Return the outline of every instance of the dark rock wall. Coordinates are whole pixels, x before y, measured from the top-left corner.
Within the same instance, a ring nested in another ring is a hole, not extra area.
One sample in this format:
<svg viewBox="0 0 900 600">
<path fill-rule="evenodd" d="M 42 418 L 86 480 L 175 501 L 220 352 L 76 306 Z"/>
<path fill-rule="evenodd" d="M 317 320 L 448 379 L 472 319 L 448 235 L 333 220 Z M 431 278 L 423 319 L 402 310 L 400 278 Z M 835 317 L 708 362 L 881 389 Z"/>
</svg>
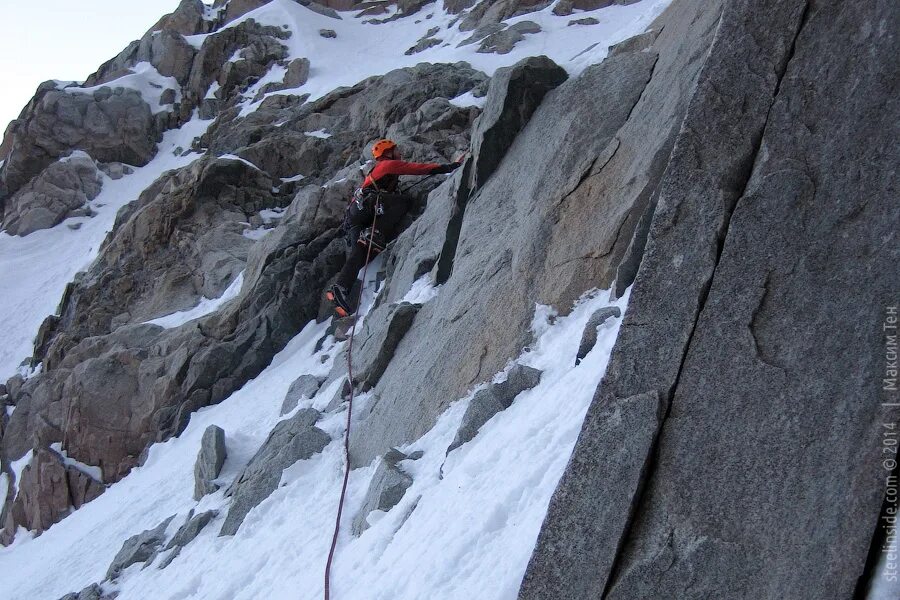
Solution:
<svg viewBox="0 0 900 600">
<path fill-rule="evenodd" d="M 519 598 L 852 598 L 879 516 L 884 479 L 878 457 L 883 423 L 897 423 L 898 414 L 879 406 L 881 323 L 897 289 L 896 199 L 889 165 L 897 163 L 896 93 L 898 15 L 888 2 L 836 2 L 727 3 L 661 188 L 645 254 L 610 366 L 590 410 L 570 464 L 554 496 Z"/>
</svg>

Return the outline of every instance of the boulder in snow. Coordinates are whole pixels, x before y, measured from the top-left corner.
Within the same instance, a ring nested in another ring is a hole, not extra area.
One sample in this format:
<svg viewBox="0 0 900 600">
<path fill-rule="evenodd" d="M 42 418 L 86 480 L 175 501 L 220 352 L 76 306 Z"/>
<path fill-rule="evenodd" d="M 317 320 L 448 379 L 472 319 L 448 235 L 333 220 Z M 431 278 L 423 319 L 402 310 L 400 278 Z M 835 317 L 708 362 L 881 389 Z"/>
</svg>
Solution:
<svg viewBox="0 0 900 600">
<path fill-rule="evenodd" d="M 198 500 L 204 496 L 218 490 L 219 486 L 212 481 L 218 476 L 227 456 L 224 430 L 217 426 L 211 424 L 205 431 L 202 437 L 200 450 L 197 457 L 194 470 L 195 482 L 194 499 Z"/>
<path fill-rule="evenodd" d="M 174 517 L 174 515 L 165 520 L 153 529 L 146 530 L 127 539 L 108 568 L 106 576 L 108 580 L 113 581 L 127 568 L 133 564 L 151 562 L 165 541 L 165 535 L 167 527 Z"/>
<path fill-rule="evenodd" d="M 67 594 L 58 600 L 113 600 L 118 594 L 114 592 L 109 594 L 105 594 L 101 586 L 95 583 L 88 586 L 81 590 L 80 592 Z"/>
<path fill-rule="evenodd" d="M 309 374 L 304 374 L 299 377 L 292 383 L 287 392 L 283 401 L 280 414 L 285 415 L 296 407 L 301 398 L 311 399 L 317 392 L 324 380 Z"/>
<path fill-rule="evenodd" d="M 264 443 L 225 494 L 232 496 L 233 500 L 219 535 L 232 535 L 236 533 L 247 514 L 274 491 L 278 486 L 283 470 L 300 460 L 304 460 L 322 451 L 330 441 L 330 437 L 323 431 L 313 426 L 319 416 L 319 412 L 313 409 L 303 409 L 291 418 L 282 421 L 277 424 Z"/>
<path fill-rule="evenodd" d="M 359 536 L 369 527 L 368 518 L 369 514 L 375 510 L 388 511 L 399 503 L 406 491 L 413 484 L 413 479 L 398 466 L 399 461 L 409 458 L 399 450 L 393 449 L 380 460 L 372 479 L 362 506 L 354 518 L 352 524 L 352 532 L 354 536 Z"/>
<path fill-rule="evenodd" d="M 454 440 L 447 449 L 448 453 L 474 438 L 480 429 L 491 417 L 510 406 L 517 395 L 523 391 L 535 387 L 539 382 L 542 374 L 540 370 L 516 363 L 510 371 L 505 381 L 492 384 L 476 393 L 466 410 Z"/>
<path fill-rule="evenodd" d="M 608 306 L 599 309 L 593 313 L 585 327 L 576 358 L 576 365 L 592 350 L 597 341 L 598 328 L 610 318 L 619 318 L 621 315 L 621 311 L 618 307 L 612 306 Z"/>
</svg>

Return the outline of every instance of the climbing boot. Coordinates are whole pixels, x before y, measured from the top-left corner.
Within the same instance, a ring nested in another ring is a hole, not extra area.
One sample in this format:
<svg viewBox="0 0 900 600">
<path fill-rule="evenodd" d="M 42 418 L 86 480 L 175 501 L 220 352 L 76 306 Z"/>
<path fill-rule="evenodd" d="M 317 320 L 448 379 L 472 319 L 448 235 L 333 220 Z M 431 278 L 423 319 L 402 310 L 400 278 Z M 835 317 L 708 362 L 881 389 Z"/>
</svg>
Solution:
<svg viewBox="0 0 900 600">
<path fill-rule="evenodd" d="M 353 313 L 353 310 L 351 306 L 348 291 L 338 284 L 333 284 L 326 292 L 326 299 L 334 305 L 334 310 L 337 315 L 341 317 L 346 317 Z"/>
</svg>

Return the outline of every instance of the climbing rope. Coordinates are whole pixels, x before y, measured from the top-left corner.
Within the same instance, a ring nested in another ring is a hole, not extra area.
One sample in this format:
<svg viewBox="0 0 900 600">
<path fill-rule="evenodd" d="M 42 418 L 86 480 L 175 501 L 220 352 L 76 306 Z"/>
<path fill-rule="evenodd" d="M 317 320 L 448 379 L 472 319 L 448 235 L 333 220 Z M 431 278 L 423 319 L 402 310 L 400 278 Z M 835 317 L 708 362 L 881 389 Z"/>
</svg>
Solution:
<svg viewBox="0 0 900 600">
<path fill-rule="evenodd" d="M 356 324 L 365 286 L 367 273 L 372 247 L 372 238 L 370 234 L 368 241 L 366 258 L 363 269 L 362 282 L 362 287 L 356 302 L 353 321 L 350 332 L 347 359 L 348 375 L 350 383 L 350 390 L 344 443 L 345 457 L 344 474 L 341 492 L 331 545 L 325 569 L 324 580 L 324 600 L 330 600 L 330 572 L 336 547 L 349 476 L 350 450 L 350 439 L 351 421 L 355 387 L 353 383 L 352 354 Z M 374 233 L 378 212 L 378 200 L 376 200 L 373 212 L 372 230 Z"/>
</svg>

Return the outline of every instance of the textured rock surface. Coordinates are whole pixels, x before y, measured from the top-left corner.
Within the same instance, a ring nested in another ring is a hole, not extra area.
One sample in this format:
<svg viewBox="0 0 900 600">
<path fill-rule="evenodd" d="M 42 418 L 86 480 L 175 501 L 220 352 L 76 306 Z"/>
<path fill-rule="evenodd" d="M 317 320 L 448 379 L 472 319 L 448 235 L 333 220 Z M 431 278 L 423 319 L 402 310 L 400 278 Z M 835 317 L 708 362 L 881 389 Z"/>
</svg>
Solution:
<svg viewBox="0 0 900 600">
<path fill-rule="evenodd" d="M 69 514 L 69 512 L 98 497 L 105 491 L 104 485 L 76 468 L 64 464 L 61 456 L 52 450 L 45 448 L 36 450 L 30 462 L 22 472 L 21 481 L 15 482 L 17 488 L 15 498 L 7 512 L 4 527 L 5 537 L 11 539 L 19 525 L 39 533 L 46 530 Z"/>
<path fill-rule="evenodd" d="M 55 82 L 46 82 L 40 86 L 36 95 L 23 112 L 23 116 L 12 127 L 11 152 L 0 170 L 0 177 L 8 195 L 14 193 L 58 158 L 67 155 L 74 149 L 84 150 L 95 160 L 102 162 L 121 162 L 134 165 L 145 165 L 155 154 L 159 131 L 150 109 L 137 90 L 103 87 L 91 93 L 74 93 L 57 89 Z"/>
<path fill-rule="evenodd" d="M 174 517 L 173 515 L 154 528 L 128 538 L 114 558 L 107 571 L 106 578 L 110 580 L 116 580 L 123 570 L 134 564 L 146 562 L 155 557 L 158 551 L 164 543 L 167 527 Z"/>
<path fill-rule="evenodd" d="M 571 598 L 603 593 L 606 598 L 676 597 L 852 598 L 879 514 L 883 484 L 877 468 L 878 428 L 898 415 L 851 398 L 878 398 L 878 382 L 864 374 L 878 371 L 874 352 L 880 333 L 857 324 L 879 322 L 897 282 L 888 265 L 897 259 L 897 245 L 885 244 L 892 219 L 890 174 L 875 166 L 897 151 L 886 115 L 896 111 L 896 98 L 884 86 L 888 62 L 874 58 L 862 67 L 849 59 L 848 47 L 864 46 L 869 56 L 896 56 L 897 40 L 875 24 L 897 20 L 888 3 L 874 2 L 851 7 L 842 3 L 731 3 L 727 6 L 663 182 L 644 257 L 614 353 L 567 470 L 553 499 L 519 598 Z M 663 409 L 658 440 L 632 445 L 619 464 L 631 464 L 626 473 L 604 473 L 608 414 L 630 422 L 642 413 L 629 398 L 642 393 L 658 393 Z M 790 332 L 819 331 L 828 323 L 829 335 L 818 339 Z M 852 323 L 837 316 L 860 308 L 865 315 Z M 859 272 L 871 273 L 864 290 L 851 282 Z M 863 172 L 845 170 L 845 164 L 859 165 Z"/>
<path fill-rule="evenodd" d="M 217 478 L 227 457 L 224 429 L 211 424 L 205 431 L 201 440 L 201 447 L 196 460 L 194 470 L 195 485 L 193 498 L 197 501 L 204 496 L 218 490 L 219 486 L 212 482 Z"/>
<path fill-rule="evenodd" d="M 627 247 L 630 207 L 619 205 L 639 201 L 646 187 L 657 182 L 634 178 L 632 168 L 638 167 L 632 155 L 625 166 L 612 162 L 610 147 L 630 149 L 631 144 L 665 144 L 667 137 L 659 132 L 613 141 L 634 110 L 654 69 L 656 53 L 625 54 L 595 66 L 547 93 L 514 142 L 514 131 L 505 138 L 512 141 L 502 163 L 487 141 L 478 142 L 482 130 L 506 119 L 522 123 L 524 117 L 516 103 L 509 103 L 510 116 L 498 108 L 493 119 L 485 121 L 493 103 L 505 104 L 506 90 L 493 84 L 474 139 L 472 156 L 451 183 L 475 177 L 478 187 L 469 198 L 455 238 L 452 221 L 445 230 L 408 231 L 397 241 L 400 248 L 406 235 L 441 236 L 427 246 L 442 246 L 443 276 L 441 294 L 424 305 L 374 391 L 379 399 L 358 429 L 367 433 L 352 437 L 353 465 L 363 465 L 391 446 L 410 441 L 426 431 L 446 406 L 469 388 L 495 375 L 530 342 L 529 329 L 536 301 L 567 310 L 585 288 L 608 285 L 615 271 L 615 251 Z M 424 263 L 420 253 L 402 257 L 394 270 L 409 273 Z M 455 203 L 460 194 L 444 199 L 434 193 L 422 219 L 431 219 L 430 211 L 455 212 L 452 207 L 435 205 L 435 200 Z M 621 188 L 613 211 L 598 186 L 599 181 Z M 559 169 L 538 172 L 528 165 L 552 161 Z M 607 214 L 598 225 L 590 215 Z M 401 297 L 405 290 L 392 287 L 390 292 Z M 495 307 L 504 306 L 501 320 Z M 499 165 L 491 175 L 490 163 Z M 609 173 L 603 168 L 615 164 Z"/>
<path fill-rule="evenodd" d="M 312 375 L 306 374 L 296 379 L 291 385 L 288 390 L 283 401 L 280 414 L 285 415 L 296 407 L 301 398 L 311 399 L 316 393 L 321 385 L 323 380 Z"/>
<path fill-rule="evenodd" d="M 254 456 L 226 493 L 232 497 L 232 502 L 219 535 L 232 535 L 236 533 L 247 514 L 277 488 L 283 470 L 300 460 L 304 460 L 323 450 L 330 440 L 328 434 L 313 426 L 319 415 L 318 411 L 311 409 L 303 409 L 289 419 L 281 421 L 272 431 L 263 445 Z"/>
<path fill-rule="evenodd" d="M 355 381 L 353 383 L 363 390 L 368 390 L 375 386 L 394 356 L 397 347 L 411 326 L 421 305 L 405 303 L 397 304 L 384 304 L 373 310 L 364 322 L 362 329 L 359 333 L 359 349 L 355 355 L 354 374 Z"/>
<path fill-rule="evenodd" d="M 395 452 L 387 454 L 380 460 L 372 479 L 361 508 L 352 521 L 351 531 L 354 536 L 360 536 L 369 526 L 367 519 L 370 513 L 377 510 L 382 511 L 388 511 L 399 503 L 406 491 L 412 485 L 413 479 L 396 464 L 407 457 L 401 453 Z"/>
<path fill-rule="evenodd" d="M 7 200 L 3 217 L 3 228 L 11 235 L 26 235 L 37 230 L 53 227 L 98 195 L 102 186 L 102 180 L 96 164 L 89 156 L 81 152 L 77 152 L 70 156 L 52 164 Z"/>
<path fill-rule="evenodd" d="M 496 414 L 510 406 L 517 395 L 526 390 L 535 387 L 540 381 L 541 371 L 527 366 L 516 364 L 510 371 L 507 377 L 503 382 L 492 384 L 476 393 L 465 412 L 453 442 L 447 449 L 447 453 L 473 439 L 481 427 Z"/>
<path fill-rule="evenodd" d="M 179 556 L 182 549 L 195 539 L 206 526 L 218 516 L 218 511 L 212 510 L 194 515 L 192 510 L 189 514 L 185 522 L 166 545 L 164 551 L 168 552 L 159 564 L 159 568 L 166 568 L 173 560 Z"/>
<path fill-rule="evenodd" d="M 622 315 L 619 307 L 604 307 L 594 312 L 585 327 L 576 357 L 576 365 L 592 350 L 595 345 L 597 340 L 598 328 L 610 318 L 618 318 Z"/>
</svg>

